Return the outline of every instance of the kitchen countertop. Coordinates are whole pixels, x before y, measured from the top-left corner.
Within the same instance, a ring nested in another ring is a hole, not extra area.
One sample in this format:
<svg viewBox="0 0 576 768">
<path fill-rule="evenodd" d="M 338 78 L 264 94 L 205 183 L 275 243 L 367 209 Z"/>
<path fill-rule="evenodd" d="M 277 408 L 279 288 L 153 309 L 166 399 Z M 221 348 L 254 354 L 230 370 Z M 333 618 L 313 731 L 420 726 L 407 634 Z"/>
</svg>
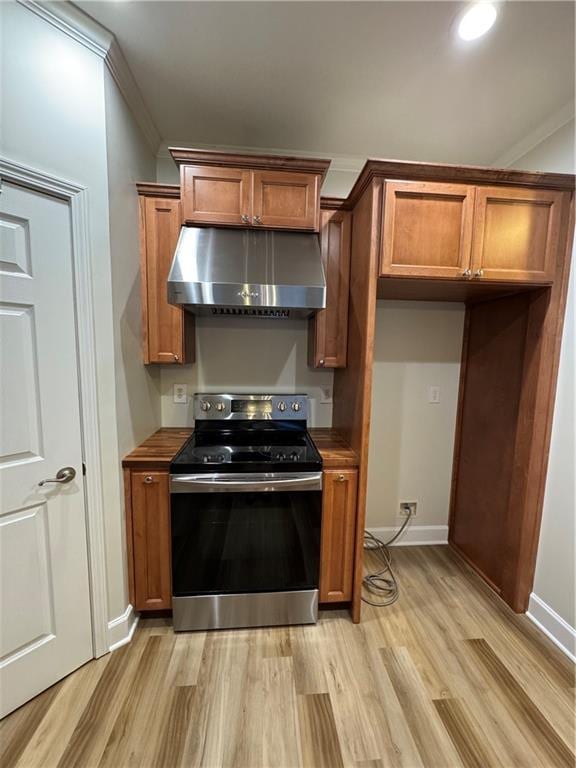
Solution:
<svg viewBox="0 0 576 768">
<path fill-rule="evenodd" d="M 170 462 L 193 432 L 193 428 L 175 428 L 165 427 L 159 429 L 138 446 L 123 459 L 122 466 L 129 469 L 156 470 L 168 469 Z M 347 444 L 338 431 L 332 428 L 311 428 L 309 431 L 316 446 L 322 457 L 324 469 L 354 467 L 358 466 L 358 460 L 356 454 Z"/>
</svg>

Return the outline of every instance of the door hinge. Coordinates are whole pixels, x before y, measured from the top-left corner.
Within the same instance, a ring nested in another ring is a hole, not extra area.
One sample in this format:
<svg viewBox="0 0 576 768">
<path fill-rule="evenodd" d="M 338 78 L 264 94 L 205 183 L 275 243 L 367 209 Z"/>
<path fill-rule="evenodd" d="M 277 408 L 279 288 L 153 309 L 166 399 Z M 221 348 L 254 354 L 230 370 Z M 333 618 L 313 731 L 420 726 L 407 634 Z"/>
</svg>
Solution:
<svg viewBox="0 0 576 768">
<path fill-rule="evenodd" d="M 82 462 L 82 475 L 85 476 L 86 476 L 86 466 L 85 462 Z"/>
</svg>

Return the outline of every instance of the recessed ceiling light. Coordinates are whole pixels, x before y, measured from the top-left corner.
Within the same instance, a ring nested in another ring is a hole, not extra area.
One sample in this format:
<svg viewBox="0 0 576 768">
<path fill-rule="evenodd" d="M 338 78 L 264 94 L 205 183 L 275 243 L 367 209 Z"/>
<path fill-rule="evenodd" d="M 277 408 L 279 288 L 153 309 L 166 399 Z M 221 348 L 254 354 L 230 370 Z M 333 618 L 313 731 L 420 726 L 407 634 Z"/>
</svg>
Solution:
<svg viewBox="0 0 576 768">
<path fill-rule="evenodd" d="M 465 12 L 460 21 L 458 27 L 458 34 L 460 38 L 466 41 L 470 41 L 479 38 L 490 30 L 497 18 L 497 11 L 495 5 L 490 2 L 478 2 L 473 5 Z"/>
</svg>

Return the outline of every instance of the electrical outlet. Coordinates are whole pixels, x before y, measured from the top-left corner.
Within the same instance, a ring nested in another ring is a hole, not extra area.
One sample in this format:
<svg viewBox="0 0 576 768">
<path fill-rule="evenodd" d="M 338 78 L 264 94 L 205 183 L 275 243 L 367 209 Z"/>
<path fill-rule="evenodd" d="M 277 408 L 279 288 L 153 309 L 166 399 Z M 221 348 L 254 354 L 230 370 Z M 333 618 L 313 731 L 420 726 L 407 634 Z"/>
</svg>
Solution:
<svg viewBox="0 0 576 768">
<path fill-rule="evenodd" d="M 408 517 L 408 516 L 412 517 L 416 516 L 417 512 L 417 502 L 400 502 L 400 511 L 399 513 L 401 517 Z"/>
<path fill-rule="evenodd" d="M 428 399 L 429 403 L 434 404 L 440 404 L 440 386 L 430 386 L 428 392 Z"/>
<path fill-rule="evenodd" d="M 321 394 L 319 403 L 323 404 L 328 404 L 332 403 L 332 390 L 330 386 L 321 386 L 320 388 Z"/>
<path fill-rule="evenodd" d="M 188 404 L 187 388 L 187 384 L 174 384 L 173 389 L 173 404 Z"/>
</svg>

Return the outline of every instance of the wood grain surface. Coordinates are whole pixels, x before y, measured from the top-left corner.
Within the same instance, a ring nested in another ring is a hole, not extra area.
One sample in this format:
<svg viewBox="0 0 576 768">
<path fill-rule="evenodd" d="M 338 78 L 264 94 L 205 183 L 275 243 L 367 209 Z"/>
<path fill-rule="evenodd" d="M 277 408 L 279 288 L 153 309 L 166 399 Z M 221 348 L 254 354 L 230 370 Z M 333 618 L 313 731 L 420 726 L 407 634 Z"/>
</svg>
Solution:
<svg viewBox="0 0 576 768">
<path fill-rule="evenodd" d="M 193 432 L 193 428 L 176 428 L 166 427 L 158 430 L 124 458 L 122 463 L 124 468 L 145 469 L 166 469 L 174 457 Z M 323 459 L 324 469 L 353 467 L 357 466 L 358 462 L 357 456 L 337 430 L 330 428 L 311 428 L 310 434 Z"/>
<path fill-rule="evenodd" d="M 87 768 L 93 766 L 168 768 L 203 766 L 207 768 L 324 768 L 541 768 L 574 766 L 574 666 L 525 617 L 514 614 L 448 547 L 406 547 L 393 550 L 394 565 L 400 586 L 400 601 L 384 610 L 366 606 L 362 625 L 353 625 L 345 611 L 324 611 L 316 626 L 174 634 L 168 619 L 142 619 L 132 643 L 88 664 L 0 722 L 0 761 L 3 768 Z"/>
</svg>

